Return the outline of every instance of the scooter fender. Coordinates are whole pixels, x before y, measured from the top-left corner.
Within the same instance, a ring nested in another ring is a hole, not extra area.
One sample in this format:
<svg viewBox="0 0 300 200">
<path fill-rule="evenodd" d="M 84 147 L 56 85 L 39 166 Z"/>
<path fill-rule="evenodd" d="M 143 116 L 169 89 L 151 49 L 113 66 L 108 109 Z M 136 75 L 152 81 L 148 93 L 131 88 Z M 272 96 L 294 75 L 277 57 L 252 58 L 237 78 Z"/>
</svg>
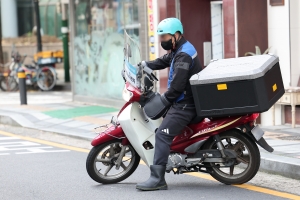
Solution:
<svg viewBox="0 0 300 200">
<path fill-rule="evenodd" d="M 102 144 L 111 140 L 118 139 L 123 139 L 122 143 L 124 146 L 127 140 L 126 137 L 121 126 L 116 126 L 112 125 L 109 127 L 104 131 L 94 138 L 91 143 L 92 146 L 99 146 L 97 145 Z"/>
</svg>

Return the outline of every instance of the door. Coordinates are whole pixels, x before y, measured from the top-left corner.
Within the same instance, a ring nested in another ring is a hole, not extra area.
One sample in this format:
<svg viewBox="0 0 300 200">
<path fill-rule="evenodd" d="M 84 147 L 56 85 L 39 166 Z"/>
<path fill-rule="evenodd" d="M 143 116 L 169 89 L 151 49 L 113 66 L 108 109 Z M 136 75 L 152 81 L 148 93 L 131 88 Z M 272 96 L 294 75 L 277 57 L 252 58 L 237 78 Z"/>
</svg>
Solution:
<svg viewBox="0 0 300 200">
<path fill-rule="evenodd" d="M 212 59 L 220 59 L 224 58 L 224 42 L 223 18 L 223 2 L 221 1 L 212 1 L 211 4 L 211 23 L 212 43 Z"/>
</svg>

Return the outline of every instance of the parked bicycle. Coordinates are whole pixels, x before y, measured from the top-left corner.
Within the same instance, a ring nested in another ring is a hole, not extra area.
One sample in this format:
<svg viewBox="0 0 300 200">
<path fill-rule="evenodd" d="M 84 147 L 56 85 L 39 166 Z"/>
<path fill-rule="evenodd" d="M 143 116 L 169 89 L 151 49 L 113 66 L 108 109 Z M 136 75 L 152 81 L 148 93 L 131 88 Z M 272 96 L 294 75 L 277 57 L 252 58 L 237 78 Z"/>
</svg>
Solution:
<svg viewBox="0 0 300 200">
<path fill-rule="evenodd" d="M 48 63 L 40 64 L 34 61 L 32 65 L 24 65 L 23 62 L 27 56 L 25 54 L 23 57 L 15 50 L 12 54 L 12 61 L 9 66 L 7 72 L 3 73 L 0 79 L 0 89 L 4 91 L 14 91 L 18 90 L 18 85 L 19 81 L 17 75 L 18 71 L 22 68 L 25 72 L 26 76 L 26 85 L 31 85 L 39 88 L 44 91 L 48 91 L 52 89 L 55 85 L 57 80 L 57 74 L 55 68 L 55 63 Z"/>
</svg>

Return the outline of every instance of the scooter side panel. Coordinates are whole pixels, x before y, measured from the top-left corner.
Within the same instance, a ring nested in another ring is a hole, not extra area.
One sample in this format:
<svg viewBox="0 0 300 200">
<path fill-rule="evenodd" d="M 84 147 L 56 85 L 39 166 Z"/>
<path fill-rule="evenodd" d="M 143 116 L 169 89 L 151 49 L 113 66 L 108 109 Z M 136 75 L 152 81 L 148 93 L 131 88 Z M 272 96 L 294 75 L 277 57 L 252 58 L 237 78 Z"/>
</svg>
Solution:
<svg viewBox="0 0 300 200">
<path fill-rule="evenodd" d="M 144 113 L 142 109 L 140 108 L 138 103 L 133 103 L 127 106 L 119 116 L 118 121 L 121 125 L 124 132 L 129 141 L 141 158 L 148 166 L 153 164 L 154 148 L 147 150 L 143 147 L 143 142 L 149 141 L 155 147 L 155 132 L 156 128 L 158 128 L 161 123 L 161 119 L 157 120 L 153 120 L 149 119 Z"/>
</svg>

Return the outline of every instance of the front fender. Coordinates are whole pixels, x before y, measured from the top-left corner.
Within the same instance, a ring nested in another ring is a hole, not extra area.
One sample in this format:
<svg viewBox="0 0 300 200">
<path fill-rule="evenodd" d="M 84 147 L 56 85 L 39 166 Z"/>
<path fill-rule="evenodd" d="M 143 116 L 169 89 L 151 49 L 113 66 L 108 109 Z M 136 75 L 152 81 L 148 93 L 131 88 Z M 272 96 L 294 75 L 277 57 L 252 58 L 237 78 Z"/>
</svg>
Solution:
<svg viewBox="0 0 300 200">
<path fill-rule="evenodd" d="M 118 139 L 127 140 L 127 139 L 123 131 L 123 130 L 120 125 L 116 127 L 113 125 L 109 127 L 104 131 L 102 132 L 92 140 L 91 145 L 94 146 L 98 146 L 98 145 L 106 142 L 111 140 Z"/>
</svg>

